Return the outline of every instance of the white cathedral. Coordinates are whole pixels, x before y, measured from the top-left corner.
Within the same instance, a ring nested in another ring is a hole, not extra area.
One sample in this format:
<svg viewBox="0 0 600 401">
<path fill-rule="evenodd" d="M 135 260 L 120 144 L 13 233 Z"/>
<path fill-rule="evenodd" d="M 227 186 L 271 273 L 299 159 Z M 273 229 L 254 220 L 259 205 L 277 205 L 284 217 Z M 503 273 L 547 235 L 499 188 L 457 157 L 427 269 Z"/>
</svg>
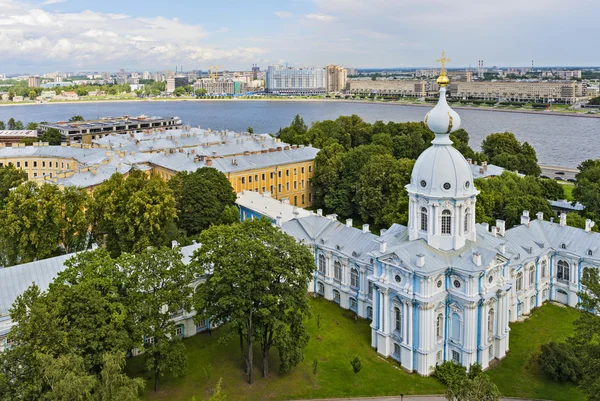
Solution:
<svg viewBox="0 0 600 401">
<path fill-rule="evenodd" d="M 316 268 L 311 290 L 372 321 L 371 345 L 381 356 L 394 358 L 407 370 L 423 375 L 430 375 L 437 364 L 450 360 L 468 367 L 477 362 L 486 370 L 494 359 L 502 359 L 509 350 L 509 322 L 516 321 L 547 301 L 554 301 L 573 307 L 577 307 L 580 280 L 586 268 L 600 268 L 600 234 L 591 232 L 593 222 L 587 221 L 585 230 L 566 226 L 566 215 L 561 215 L 558 223 L 544 220 L 540 212 L 533 221 L 525 210 L 519 226 L 506 230 L 504 221 L 498 220 L 495 226 L 475 223 L 477 192 L 469 163 L 452 145 L 449 134 L 460 127 L 460 116 L 448 106 L 446 99 L 447 78 L 443 70 L 438 82 L 441 88 L 438 104 L 425 116 L 425 123 L 435 135 L 432 145 L 419 156 L 406 189 L 409 195 L 409 227 L 395 224 L 377 236 L 370 233 L 367 224 L 361 230 L 353 228 L 350 219 L 345 225 L 338 222 L 335 215 L 323 216 L 320 211 L 315 215 L 293 219 L 281 224 L 283 230 L 314 249 Z"/>
</svg>

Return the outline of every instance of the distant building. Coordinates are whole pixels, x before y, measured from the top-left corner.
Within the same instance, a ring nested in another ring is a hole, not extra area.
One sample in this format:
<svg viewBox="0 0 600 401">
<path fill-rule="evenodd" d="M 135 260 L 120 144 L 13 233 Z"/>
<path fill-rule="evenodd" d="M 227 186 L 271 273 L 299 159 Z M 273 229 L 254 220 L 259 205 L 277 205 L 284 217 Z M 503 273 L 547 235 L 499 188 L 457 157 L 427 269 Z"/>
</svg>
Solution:
<svg viewBox="0 0 600 401">
<path fill-rule="evenodd" d="M 266 92 L 274 94 L 287 95 L 322 95 L 327 93 L 326 84 L 326 76 L 324 68 L 299 68 L 285 67 L 281 65 L 273 65 L 268 67 L 266 78 Z"/>
<path fill-rule="evenodd" d="M 356 68 L 347 68 L 347 76 L 354 76 L 358 75 L 358 72 Z"/>
<path fill-rule="evenodd" d="M 165 79 L 167 83 L 166 88 L 166 92 L 169 93 L 173 93 L 177 87 L 185 86 L 189 84 L 188 78 L 183 76 L 176 76 L 178 77 L 173 77 Z"/>
<path fill-rule="evenodd" d="M 151 77 L 149 72 L 148 71 L 144 71 L 142 75 L 142 79 L 147 80 L 149 80 Z"/>
<path fill-rule="evenodd" d="M 453 82 L 450 86 L 450 96 L 454 98 L 475 99 L 507 101 L 561 102 L 570 104 L 575 102 L 578 92 L 577 82 L 571 81 L 537 81 L 533 82 L 519 81 L 480 81 L 476 82 Z"/>
<path fill-rule="evenodd" d="M 425 97 L 427 90 L 427 85 L 426 81 L 420 80 L 378 80 L 374 81 L 370 80 L 348 80 L 348 92 L 352 94 L 365 95 L 375 94 L 378 96 L 391 96 L 414 97 Z"/>
<path fill-rule="evenodd" d="M 20 140 L 24 138 L 29 138 L 37 140 L 37 130 L 0 130 L 0 143 L 4 146 L 12 146 L 12 144 L 20 143 Z"/>
<path fill-rule="evenodd" d="M 554 72 L 554 75 L 561 79 L 566 80 L 577 79 L 581 79 L 582 75 L 581 76 L 582 72 L 581 70 L 560 70 Z"/>
<path fill-rule="evenodd" d="M 28 87 L 33 88 L 31 87 L 35 88 L 40 87 L 41 83 L 40 77 L 36 76 L 32 76 L 28 78 Z"/>
<path fill-rule="evenodd" d="M 244 93 L 248 91 L 248 86 L 246 83 L 232 80 L 222 80 L 204 79 L 200 79 L 195 82 L 193 86 L 194 87 L 194 91 L 200 89 L 205 89 L 207 95 L 219 94 L 217 95 L 225 94 L 230 95 Z"/>
<path fill-rule="evenodd" d="M 333 65 L 329 65 L 325 67 L 326 75 L 326 84 L 327 92 L 340 92 L 346 90 L 347 74 L 347 70 L 341 66 Z"/>
</svg>

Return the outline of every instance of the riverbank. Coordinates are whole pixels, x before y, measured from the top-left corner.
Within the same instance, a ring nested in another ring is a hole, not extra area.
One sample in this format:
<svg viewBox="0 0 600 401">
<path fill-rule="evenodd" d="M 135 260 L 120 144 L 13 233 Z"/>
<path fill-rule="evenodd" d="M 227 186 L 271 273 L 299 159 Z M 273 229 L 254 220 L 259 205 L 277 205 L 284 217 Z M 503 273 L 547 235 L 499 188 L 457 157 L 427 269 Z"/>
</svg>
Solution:
<svg viewBox="0 0 600 401">
<path fill-rule="evenodd" d="M 160 103 L 183 102 L 293 102 L 327 102 L 361 104 L 381 104 L 401 106 L 408 106 L 432 108 L 434 104 L 399 101 L 384 101 L 362 100 L 328 99 L 300 98 L 229 98 L 213 99 L 199 98 L 160 98 L 158 99 L 105 99 L 61 101 L 52 101 L 45 103 L 28 102 L 18 103 L 0 103 L 0 107 L 55 105 L 66 104 L 64 105 L 98 103 L 102 104 L 111 103 Z M 451 107 L 458 110 L 475 110 L 528 114 L 541 115 L 566 116 L 590 118 L 600 118 L 600 114 L 590 114 L 583 112 L 569 111 L 521 109 L 515 108 L 508 108 L 493 106 L 467 106 L 451 104 Z"/>
</svg>

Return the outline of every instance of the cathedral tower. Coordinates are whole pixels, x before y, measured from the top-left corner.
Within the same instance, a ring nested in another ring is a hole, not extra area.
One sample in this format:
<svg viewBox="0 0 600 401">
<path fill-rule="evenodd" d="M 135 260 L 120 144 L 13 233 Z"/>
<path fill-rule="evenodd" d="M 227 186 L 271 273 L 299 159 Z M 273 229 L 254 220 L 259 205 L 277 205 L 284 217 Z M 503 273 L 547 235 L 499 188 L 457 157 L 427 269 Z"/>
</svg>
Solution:
<svg viewBox="0 0 600 401">
<path fill-rule="evenodd" d="M 435 138 L 432 142 L 432 146 L 425 150 L 418 158 L 413 169 L 410 183 L 406 187 L 409 197 L 409 240 L 423 239 L 434 248 L 445 251 L 462 248 L 467 240 L 476 241 L 475 222 L 475 205 L 478 192 L 474 186 L 472 173 L 469 164 L 460 152 L 453 147 L 450 134 L 460 128 L 460 116 L 448 106 L 446 99 L 446 88 L 449 82 L 444 66 L 449 61 L 442 52 L 442 58 L 437 61 L 442 63 L 441 74 L 437 80 L 440 90 L 438 103 L 426 116 L 424 121 L 428 128 L 435 133 Z"/>
</svg>

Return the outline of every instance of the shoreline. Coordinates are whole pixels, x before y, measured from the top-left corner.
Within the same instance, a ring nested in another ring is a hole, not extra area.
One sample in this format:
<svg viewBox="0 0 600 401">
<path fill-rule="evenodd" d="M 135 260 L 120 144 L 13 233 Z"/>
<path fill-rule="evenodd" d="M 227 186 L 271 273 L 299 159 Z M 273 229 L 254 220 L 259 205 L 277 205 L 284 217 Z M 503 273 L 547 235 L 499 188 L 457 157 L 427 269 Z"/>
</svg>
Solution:
<svg viewBox="0 0 600 401">
<path fill-rule="evenodd" d="M 373 104 L 383 104 L 397 106 L 420 107 L 425 107 L 432 108 L 433 106 L 429 104 L 420 104 L 400 102 L 396 101 L 390 102 L 383 102 L 363 100 L 321 99 L 301 99 L 279 98 L 233 99 L 229 98 L 219 99 L 184 99 L 170 98 L 168 99 L 137 99 L 81 100 L 63 101 L 43 103 L 0 103 L 0 107 L 36 106 L 49 105 L 106 103 L 134 103 L 189 102 L 228 102 L 232 101 L 237 102 L 241 101 L 250 102 L 256 101 L 267 102 L 327 102 Z M 502 112 L 541 115 L 563 116 L 589 118 L 600 118 L 600 113 L 596 114 L 579 113 L 575 112 L 547 111 L 541 111 L 517 109 L 507 109 L 481 106 L 477 107 L 470 106 L 452 105 L 453 109 L 465 110 Z"/>
</svg>

